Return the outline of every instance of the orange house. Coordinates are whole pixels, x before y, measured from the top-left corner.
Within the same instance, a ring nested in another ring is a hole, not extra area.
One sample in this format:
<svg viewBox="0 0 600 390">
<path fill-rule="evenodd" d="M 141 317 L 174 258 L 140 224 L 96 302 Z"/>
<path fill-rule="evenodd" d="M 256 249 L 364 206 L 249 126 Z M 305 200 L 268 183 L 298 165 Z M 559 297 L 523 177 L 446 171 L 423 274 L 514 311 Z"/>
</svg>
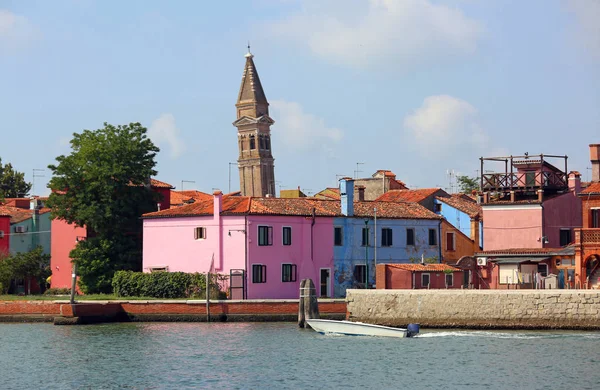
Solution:
<svg viewBox="0 0 600 390">
<path fill-rule="evenodd" d="M 445 264 L 436 263 L 432 264 L 378 264 L 376 270 L 376 289 L 448 289 L 463 288 L 465 274 L 461 269 Z"/>
</svg>

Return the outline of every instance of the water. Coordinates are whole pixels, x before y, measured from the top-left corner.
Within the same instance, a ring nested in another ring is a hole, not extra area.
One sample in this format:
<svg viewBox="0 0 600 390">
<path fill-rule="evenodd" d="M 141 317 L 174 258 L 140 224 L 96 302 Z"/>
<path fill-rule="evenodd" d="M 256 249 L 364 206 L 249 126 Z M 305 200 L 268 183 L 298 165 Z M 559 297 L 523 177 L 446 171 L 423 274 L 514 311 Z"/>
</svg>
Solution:
<svg viewBox="0 0 600 390">
<path fill-rule="evenodd" d="M 584 332 L 497 332 L 475 331 L 424 331 L 418 338 L 404 339 L 353 336 L 325 336 L 309 330 L 300 330 L 292 323 L 129 323 L 86 326 L 55 326 L 48 324 L 0 324 L 0 389 L 178 389 L 201 388 L 238 389 L 292 389 L 351 388 L 374 389 L 600 389 L 600 333 Z"/>
</svg>

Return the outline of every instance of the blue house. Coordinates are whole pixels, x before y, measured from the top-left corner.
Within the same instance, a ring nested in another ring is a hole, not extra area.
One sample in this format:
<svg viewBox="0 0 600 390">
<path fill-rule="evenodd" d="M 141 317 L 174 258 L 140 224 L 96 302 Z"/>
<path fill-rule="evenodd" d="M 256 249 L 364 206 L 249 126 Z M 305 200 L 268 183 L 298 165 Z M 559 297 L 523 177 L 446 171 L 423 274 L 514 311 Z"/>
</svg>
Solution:
<svg viewBox="0 0 600 390">
<path fill-rule="evenodd" d="M 480 249 L 483 244 L 483 223 L 481 206 L 471 199 L 467 199 L 465 195 L 461 194 L 453 194 L 452 196 L 444 197 L 439 196 L 435 198 L 434 205 L 436 213 L 442 216 L 457 229 L 476 243 Z"/>
<path fill-rule="evenodd" d="M 411 202 L 354 201 L 354 180 L 347 178 L 340 180 L 341 216 L 334 218 L 334 297 L 345 297 L 347 288 L 372 288 L 375 283 L 375 271 L 377 263 L 415 263 L 423 261 L 439 263 L 442 256 L 440 244 L 440 226 L 443 218 L 417 203 Z"/>
</svg>

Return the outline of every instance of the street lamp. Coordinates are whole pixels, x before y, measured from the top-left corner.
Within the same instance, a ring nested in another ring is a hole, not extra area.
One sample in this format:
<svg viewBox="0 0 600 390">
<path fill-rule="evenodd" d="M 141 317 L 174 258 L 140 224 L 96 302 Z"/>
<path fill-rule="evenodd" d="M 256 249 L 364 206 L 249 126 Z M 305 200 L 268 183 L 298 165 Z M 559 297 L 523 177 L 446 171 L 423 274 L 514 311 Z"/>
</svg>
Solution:
<svg viewBox="0 0 600 390">
<path fill-rule="evenodd" d="M 368 257 L 369 232 L 369 228 L 368 226 L 369 220 L 365 218 L 365 271 L 365 289 L 368 289 L 369 276 Z"/>
</svg>

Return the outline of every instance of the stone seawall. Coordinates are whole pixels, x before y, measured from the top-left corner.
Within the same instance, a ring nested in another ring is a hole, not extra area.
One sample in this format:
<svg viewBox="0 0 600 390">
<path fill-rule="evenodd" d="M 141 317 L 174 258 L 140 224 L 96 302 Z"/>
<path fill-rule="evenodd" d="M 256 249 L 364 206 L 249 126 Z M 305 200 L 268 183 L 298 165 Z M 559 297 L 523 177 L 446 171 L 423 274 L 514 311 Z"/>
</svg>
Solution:
<svg viewBox="0 0 600 390">
<path fill-rule="evenodd" d="M 349 320 L 393 326 L 405 326 L 409 323 L 419 323 L 425 327 L 435 327 L 529 329 L 600 329 L 600 293 L 593 290 L 517 290 L 513 291 L 485 290 L 347 290 L 347 310 Z"/>
</svg>

